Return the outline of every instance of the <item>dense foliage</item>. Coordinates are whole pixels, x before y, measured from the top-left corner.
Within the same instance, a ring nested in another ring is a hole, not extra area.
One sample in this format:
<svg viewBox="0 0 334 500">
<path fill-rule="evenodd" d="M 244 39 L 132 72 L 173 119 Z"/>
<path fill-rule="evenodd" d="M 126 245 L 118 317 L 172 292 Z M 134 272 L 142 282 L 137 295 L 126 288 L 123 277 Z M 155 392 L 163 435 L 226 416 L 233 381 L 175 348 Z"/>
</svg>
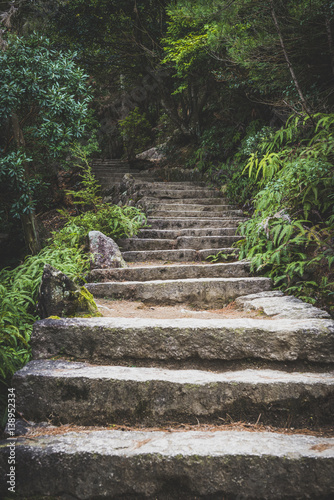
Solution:
<svg viewBox="0 0 334 500">
<path fill-rule="evenodd" d="M 82 213 L 73 217 L 63 210 L 62 215 L 67 219 L 63 229 L 54 232 L 47 245 L 36 255 L 29 255 L 21 265 L 11 270 L 7 268 L 0 270 L 0 401 L 2 389 L 14 372 L 23 366 L 30 358 L 29 342 L 33 323 L 37 320 L 36 307 L 38 292 L 45 264 L 49 264 L 63 272 L 77 283 L 82 283 L 89 270 L 89 256 L 86 252 L 86 243 L 88 232 L 94 230 L 99 230 L 108 236 L 116 239 L 125 236 L 134 236 L 146 222 L 146 218 L 142 211 L 134 207 L 122 207 L 103 203 L 98 193 L 100 187 L 92 174 L 90 165 L 82 151 L 77 149 L 75 153 L 81 156 L 80 166 L 82 171 L 81 189 L 74 191 L 69 190 L 68 194 L 74 197 L 74 202 Z M 0 412 L 0 426 L 2 417 Z"/>
<path fill-rule="evenodd" d="M 0 175 L 2 198 L 1 208 L 5 220 L 20 218 L 23 226 L 26 243 L 32 253 L 37 253 L 40 247 L 34 212 L 38 199 L 46 189 L 46 182 L 51 178 L 50 171 L 56 171 L 60 161 L 68 155 L 69 146 L 83 137 L 89 118 L 88 104 L 91 99 L 86 82 L 87 77 L 74 61 L 75 54 L 55 50 L 49 40 L 35 33 L 27 37 L 21 37 L 11 34 L 2 39 L 4 47 L 0 54 L 0 70 L 2 82 L 0 93 L 0 123 L 2 131 L 0 148 Z"/>
<path fill-rule="evenodd" d="M 333 135 L 334 115 L 315 114 L 311 117 L 307 116 L 303 119 L 299 117 L 289 121 L 285 127 L 267 137 L 259 149 L 251 153 L 244 172 L 253 180 L 254 205 L 255 209 L 253 216 L 241 226 L 241 232 L 246 238 L 242 243 L 241 258 L 245 257 L 251 261 L 253 269 L 266 272 L 283 290 L 294 293 L 309 302 L 328 307 L 333 314 L 334 276 L 333 270 L 334 258 L 333 238 L 334 234 L 334 139 Z"/>
<path fill-rule="evenodd" d="M 61 230 L 53 232 L 48 244 L 36 255 L 27 257 L 21 265 L 12 270 L 4 268 L 0 273 L 0 293 L 2 299 L 0 305 L 0 357 L 2 361 L 0 371 L 0 380 L 4 380 L 13 374 L 15 370 L 26 362 L 29 356 L 29 341 L 33 322 L 36 320 L 36 304 L 40 282 L 45 264 L 49 264 L 63 272 L 76 282 L 82 282 L 89 269 L 89 256 L 86 252 L 88 231 L 98 230 L 108 236 L 116 239 L 135 235 L 146 222 L 146 218 L 142 211 L 136 207 L 120 206 L 103 203 L 98 191 L 100 187 L 95 180 L 86 156 L 78 148 L 75 153 L 81 155 L 81 188 L 77 191 L 69 191 L 68 194 L 74 196 L 76 205 L 81 209 L 82 213 L 73 217 L 63 210 L 62 214 L 66 219 L 66 223 Z"/>
</svg>

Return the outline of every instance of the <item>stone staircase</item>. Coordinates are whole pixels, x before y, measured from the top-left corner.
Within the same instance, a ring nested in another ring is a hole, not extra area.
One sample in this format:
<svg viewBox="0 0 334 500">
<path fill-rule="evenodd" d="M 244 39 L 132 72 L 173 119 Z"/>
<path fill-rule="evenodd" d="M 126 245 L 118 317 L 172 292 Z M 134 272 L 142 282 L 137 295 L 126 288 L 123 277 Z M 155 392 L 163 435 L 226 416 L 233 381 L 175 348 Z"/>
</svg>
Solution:
<svg viewBox="0 0 334 500">
<path fill-rule="evenodd" d="M 49 424 L 33 426 L 29 434 L 16 440 L 16 489 L 20 498 L 93 499 L 225 500 L 248 499 L 329 499 L 334 497 L 334 439 L 330 430 L 333 423 L 334 395 L 334 322 L 323 312 L 310 307 L 286 314 L 281 303 L 285 298 L 272 291 L 269 279 L 250 277 L 247 262 L 208 264 L 204 259 L 219 252 L 231 254 L 237 225 L 244 215 L 228 203 L 218 191 L 193 182 L 162 182 L 154 172 L 132 171 L 143 208 L 148 212 L 148 226 L 138 236 L 119 241 L 129 268 L 93 270 L 87 287 L 99 301 L 137 301 L 145 305 L 145 317 L 129 317 L 125 302 L 124 316 L 83 319 L 46 319 L 35 323 L 32 339 L 33 360 L 14 376 L 17 409 L 27 421 Z M 233 299 L 242 304 L 273 300 L 280 311 L 268 316 L 264 305 L 251 317 L 241 309 L 234 318 L 222 313 L 215 318 L 203 319 L 199 311 L 223 310 Z M 106 187 L 120 182 L 130 168 L 124 162 L 95 162 L 96 175 Z M 194 317 L 150 318 L 151 308 L 184 304 L 193 312 Z M 6 442 L 0 446 L 0 470 L 3 478 L 8 468 Z M 0 488 L 0 494 L 5 495 L 5 486 Z"/>
</svg>

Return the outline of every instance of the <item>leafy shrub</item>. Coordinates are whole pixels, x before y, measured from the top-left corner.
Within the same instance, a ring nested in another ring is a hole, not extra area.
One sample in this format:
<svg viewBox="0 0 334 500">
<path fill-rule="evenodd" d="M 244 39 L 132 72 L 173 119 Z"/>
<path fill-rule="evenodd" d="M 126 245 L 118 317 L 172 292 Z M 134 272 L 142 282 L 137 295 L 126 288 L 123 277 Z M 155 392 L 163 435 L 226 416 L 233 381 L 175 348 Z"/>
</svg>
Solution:
<svg viewBox="0 0 334 500">
<path fill-rule="evenodd" d="M 237 153 L 234 156 L 229 162 L 229 166 L 231 171 L 231 177 L 227 185 L 227 194 L 229 198 L 236 201 L 241 205 L 251 207 L 251 202 L 255 193 L 258 191 L 256 179 L 242 175 L 247 161 L 257 149 L 261 147 L 262 143 L 271 135 L 272 131 L 269 127 L 263 127 L 259 129 L 260 125 L 259 121 L 255 120 L 247 127 L 245 136 L 240 143 Z"/>
<path fill-rule="evenodd" d="M 75 217 L 68 217 L 68 221 L 62 230 L 57 233 L 53 233 L 54 241 L 54 245 L 84 245 L 87 235 L 89 231 L 100 231 L 107 236 L 117 239 L 126 236 L 128 237 L 137 234 L 140 228 L 146 224 L 146 216 L 139 208 L 125 206 L 121 207 L 116 205 L 102 204 L 97 212 L 90 211 Z"/>
<path fill-rule="evenodd" d="M 12 270 L 5 269 L 0 272 L 0 368 L 0 380 L 9 379 L 13 373 L 27 362 L 30 356 L 29 343 L 33 322 L 37 319 L 35 308 L 39 286 L 43 272 L 44 266 L 47 263 L 62 271 L 75 281 L 80 282 L 89 269 L 89 256 L 84 253 L 85 238 L 90 230 L 99 230 L 112 237 L 117 238 L 124 235 L 131 235 L 136 233 L 146 220 L 144 215 L 138 208 L 102 205 L 98 212 L 87 212 L 71 219 L 63 229 L 54 234 L 49 243 L 38 255 L 27 257 L 23 264 Z"/>
<path fill-rule="evenodd" d="M 102 203 L 102 198 L 100 195 L 101 186 L 99 184 L 92 171 L 88 156 L 98 148 L 94 140 L 85 147 L 77 145 L 71 149 L 74 161 L 72 165 L 79 168 L 81 170 L 80 174 L 81 180 L 81 189 L 77 190 L 69 190 L 65 193 L 70 196 L 73 200 L 74 205 L 81 208 L 80 212 L 90 210 L 97 211 Z"/>
<path fill-rule="evenodd" d="M 257 190 L 254 200 L 255 211 L 253 217 L 241 225 L 240 233 L 247 238 L 240 242 L 241 248 L 240 257 L 249 259 L 254 270 L 263 271 L 274 280 L 275 284 L 289 293 L 293 293 L 307 301 L 321 305 L 333 313 L 334 279 L 332 267 L 334 260 L 333 238 L 334 234 L 334 198 L 333 194 L 334 182 L 334 139 L 333 135 L 334 123 L 334 115 L 318 115 L 312 117 L 290 119 L 285 127 L 273 134 L 270 140 L 266 140 L 258 150 L 252 152 L 244 170 Z"/>
<path fill-rule="evenodd" d="M 11 219 L 20 218 L 27 246 L 32 253 L 37 253 L 40 248 L 36 227 L 34 211 L 43 191 L 45 196 L 46 183 L 50 178 L 50 172 L 57 169 L 61 161 L 67 157 L 70 146 L 76 143 L 87 134 L 87 129 L 92 123 L 89 103 L 92 99 L 87 82 L 88 76 L 76 65 L 76 53 L 56 51 L 51 41 L 36 33 L 23 37 L 19 37 L 13 33 L 1 33 L 7 50 L 0 50 L 0 71 L 1 75 L 0 98 L 0 125 L 1 129 L 0 168 L 0 208 L 6 212 Z"/>
<path fill-rule="evenodd" d="M 35 313 L 35 305 L 37 298 L 38 290 L 45 264 L 48 263 L 65 273 L 72 279 L 77 280 L 88 270 L 88 259 L 78 247 L 68 248 L 58 247 L 52 244 L 42 250 L 38 255 L 27 257 L 23 264 L 12 270 L 5 269 L 0 272 L 0 329 L 1 333 L 0 340 L 0 378 L 4 380 L 8 378 L 28 361 L 30 353 L 29 342 L 33 324 L 37 317 Z"/>
</svg>

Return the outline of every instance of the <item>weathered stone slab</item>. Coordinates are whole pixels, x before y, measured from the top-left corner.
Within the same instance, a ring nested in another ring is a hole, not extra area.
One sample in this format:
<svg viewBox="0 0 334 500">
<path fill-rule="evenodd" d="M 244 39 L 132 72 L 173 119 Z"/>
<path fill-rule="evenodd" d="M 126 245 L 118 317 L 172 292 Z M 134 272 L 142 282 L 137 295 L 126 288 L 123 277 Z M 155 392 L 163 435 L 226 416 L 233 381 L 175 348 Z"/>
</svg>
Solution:
<svg viewBox="0 0 334 500">
<path fill-rule="evenodd" d="M 125 261 L 130 262 L 140 262 L 156 260 L 161 260 L 171 262 L 191 262 L 201 260 L 196 250 L 188 249 L 178 249 L 176 250 L 157 250 L 135 251 L 124 251 L 123 254 Z"/>
<path fill-rule="evenodd" d="M 207 217 L 208 218 L 219 218 L 238 217 L 242 217 L 243 213 L 241 210 L 236 210 L 212 211 L 205 212 L 197 211 L 193 211 L 185 209 L 185 210 L 168 210 L 168 216 L 173 218 L 194 217 L 203 219 Z M 148 210 L 149 216 L 155 218 L 159 217 L 163 217 L 166 215 L 166 211 L 157 209 Z"/>
<path fill-rule="evenodd" d="M 211 256 L 215 256 L 220 253 L 225 254 L 233 254 L 237 256 L 239 252 L 239 249 L 230 247 L 226 248 L 214 248 L 199 250 L 192 249 L 158 250 L 152 250 L 124 251 L 123 254 L 124 259 L 128 262 L 140 262 L 156 260 L 162 260 L 168 262 L 189 262 L 204 261 Z"/>
<path fill-rule="evenodd" d="M 175 239 L 144 238 L 133 238 L 123 239 L 118 242 L 123 251 L 161 250 L 176 249 L 193 249 L 197 250 L 206 249 L 219 248 L 228 246 L 241 239 L 241 236 L 202 236 L 198 237 L 186 236 L 180 236 Z"/>
<path fill-rule="evenodd" d="M 184 181 L 180 182 L 174 181 L 176 182 L 169 181 L 161 182 L 157 179 L 151 183 L 144 181 L 136 181 L 136 187 L 140 190 L 153 189 L 164 190 L 168 189 L 169 190 L 181 190 L 183 191 L 188 189 L 195 190 L 193 189 L 199 190 L 203 189 L 207 191 L 208 188 L 206 187 L 205 183 L 201 182 L 188 182 Z M 215 195 L 220 199 L 219 194 Z M 154 196 L 149 198 L 155 198 Z"/>
<path fill-rule="evenodd" d="M 31 340 L 33 358 L 49 358 L 60 354 L 90 361 L 107 363 L 117 359 L 168 360 L 235 360 L 254 359 L 285 362 L 304 361 L 322 363 L 334 363 L 334 321 L 322 319 L 292 320 L 268 320 L 247 318 L 219 320 L 185 319 L 163 320 L 132 318 L 94 318 L 90 319 L 66 319 L 37 321 L 34 325 Z"/>
<path fill-rule="evenodd" d="M 83 363 L 39 360 L 30 362 L 13 376 L 12 384 L 16 391 L 16 407 L 25 419 L 35 421 L 49 421 L 62 424 L 95 425 L 120 424 L 124 422 L 153 426 L 169 422 L 196 423 L 196 419 L 202 419 L 206 422 L 216 422 L 229 416 L 235 421 L 244 420 L 255 423 L 260 413 L 262 423 L 283 427 L 290 416 L 292 426 L 301 427 L 311 421 L 313 425 L 331 424 L 334 410 L 334 373 L 289 373 L 271 370 L 246 370 L 215 373 L 198 370 L 169 370 L 158 368 L 143 368 L 111 366 L 96 366 Z"/>
<path fill-rule="evenodd" d="M 39 290 L 37 310 L 40 317 L 45 318 L 51 316 L 65 316 L 70 317 L 90 315 L 97 316 L 101 315 L 98 310 L 92 296 L 85 287 L 79 287 L 66 275 L 48 264 L 45 265 Z"/>
<path fill-rule="evenodd" d="M 162 230 L 156 229 L 142 229 L 138 234 L 139 237 L 146 238 L 171 239 L 174 239 L 181 236 L 183 237 L 185 236 L 200 237 L 205 236 L 209 237 L 226 236 L 234 236 L 236 232 L 236 227 L 224 228 L 203 228 L 195 229 L 197 228 L 181 229 L 166 229 Z"/>
<path fill-rule="evenodd" d="M 120 250 L 116 242 L 99 231 L 90 231 L 88 235 L 89 241 L 90 252 L 91 256 L 90 263 L 91 269 L 95 269 L 118 268 L 127 267 L 127 265 L 123 258 Z"/>
<path fill-rule="evenodd" d="M 230 204 L 209 204 L 202 204 L 202 200 L 196 201 L 198 202 L 193 204 L 189 204 L 179 203 L 177 199 L 173 204 L 169 203 L 164 203 L 164 200 L 159 199 L 155 202 L 147 203 L 147 201 L 145 206 L 149 209 L 153 209 L 161 211 L 171 211 L 169 210 L 184 212 L 184 211 L 191 212 L 200 212 L 204 214 L 207 212 L 228 212 L 231 210 L 236 210 L 236 208 Z M 243 211 L 237 211 L 241 213 Z"/>
<path fill-rule="evenodd" d="M 150 266 L 140 267 L 133 267 L 124 269 L 92 270 L 87 277 L 87 281 L 93 282 L 112 281 L 144 281 L 174 279 L 205 278 L 216 278 L 223 277 L 227 278 L 238 277 L 245 277 L 249 276 L 249 263 L 245 261 L 240 261 L 231 263 L 192 265 L 191 264 L 179 265 Z"/>
<path fill-rule="evenodd" d="M 141 188 L 137 195 L 142 197 L 147 196 L 161 198 L 169 198 L 176 199 L 191 198 L 195 198 L 199 199 L 203 197 L 204 198 L 215 198 L 219 196 L 219 192 L 207 189 L 196 188 L 190 187 L 182 189 L 169 188 L 156 188 L 148 186 L 145 188 Z"/>
<path fill-rule="evenodd" d="M 139 300 L 146 302 L 157 304 L 165 304 L 188 303 L 199 306 L 218 308 L 240 296 L 248 292 L 256 293 L 262 290 L 271 290 L 271 280 L 267 278 L 199 278 L 197 279 L 159 280 L 143 282 L 115 282 L 91 283 L 87 284 L 87 289 L 96 297 L 100 297 L 121 298 L 125 300 Z"/>
<path fill-rule="evenodd" d="M 119 244 L 123 252 L 129 251 L 162 250 L 168 250 L 177 248 L 177 243 L 176 239 L 169 239 L 147 238 L 127 238 L 119 240 Z M 191 248 L 190 246 L 186 248 Z"/>
<path fill-rule="evenodd" d="M 225 218 L 227 219 L 219 218 L 201 219 L 185 217 L 186 218 L 177 218 L 177 219 L 165 216 L 160 218 L 149 217 L 147 222 L 151 228 L 162 229 L 184 229 L 195 228 L 197 229 L 209 227 L 211 228 L 215 227 L 220 228 L 229 227 L 237 227 L 245 219 L 239 218 Z"/>
<path fill-rule="evenodd" d="M 181 236 L 177 238 L 177 248 L 192 248 L 198 250 L 218 248 L 226 247 L 230 247 L 232 244 L 241 239 L 241 236 L 233 235 L 231 236 L 202 236 L 198 237 L 194 236 Z"/>
<path fill-rule="evenodd" d="M 334 439 L 300 435 L 288 435 L 271 433 L 227 431 L 205 432 L 194 431 L 186 432 L 130 432 L 99 430 L 100 431 L 72 432 L 61 435 L 40 436 L 32 440 L 24 438 L 16 440 L 16 490 L 20 498 L 39 496 L 78 498 L 85 500 L 96 498 L 146 498 L 151 500 L 159 498 L 182 498 L 187 500 L 201 498 L 220 500 L 224 498 L 234 498 L 268 500 L 282 500 L 288 498 L 330 499 L 334 494 Z M 8 442 L 2 442 L 0 446 L 0 473 L 3 478 L 8 471 Z M 8 493 L 6 484 L 2 482 L 0 492 L 5 497 Z"/>
<path fill-rule="evenodd" d="M 237 305 L 241 306 L 244 310 L 261 309 L 264 314 L 278 318 L 304 319 L 307 318 L 330 318 L 330 316 L 327 312 L 313 306 L 293 296 L 285 296 L 281 291 L 271 291 L 240 297 L 236 301 Z"/>
<path fill-rule="evenodd" d="M 167 206 L 172 207 L 170 206 L 176 203 L 176 200 L 171 199 L 152 197 L 144 197 L 141 199 L 141 203 L 149 204 L 153 204 L 162 203 Z M 227 199 L 222 197 L 210 198 L 201 197 L 199 202 L 203 205 L 226 205 L 229 203 Z M 177 202 L 178 204 L 182 204 L 184 206 L 195 204 L 198 204 L 200 198 L 185 198 L 183 199 L 178 199 Z"/>
</svg>

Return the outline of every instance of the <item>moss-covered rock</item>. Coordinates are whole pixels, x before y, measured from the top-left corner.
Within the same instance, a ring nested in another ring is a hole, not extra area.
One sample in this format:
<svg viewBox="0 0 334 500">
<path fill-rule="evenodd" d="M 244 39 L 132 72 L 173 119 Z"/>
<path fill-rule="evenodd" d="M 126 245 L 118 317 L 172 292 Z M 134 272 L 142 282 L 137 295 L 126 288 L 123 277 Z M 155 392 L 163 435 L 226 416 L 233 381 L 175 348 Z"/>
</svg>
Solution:
<svg viewBox="0 0 334 500">
<path fill-rule="evenodd" d="M 37 310 L 41 318 L 54 317 L 84 317 L 101 316 L 95 303 L 92 294 L 84 287 L 78 287 L 67 275 L 47 264 L 46 263 L 44 270 L 39 292 L 39 296 Z"/>
</svg>

